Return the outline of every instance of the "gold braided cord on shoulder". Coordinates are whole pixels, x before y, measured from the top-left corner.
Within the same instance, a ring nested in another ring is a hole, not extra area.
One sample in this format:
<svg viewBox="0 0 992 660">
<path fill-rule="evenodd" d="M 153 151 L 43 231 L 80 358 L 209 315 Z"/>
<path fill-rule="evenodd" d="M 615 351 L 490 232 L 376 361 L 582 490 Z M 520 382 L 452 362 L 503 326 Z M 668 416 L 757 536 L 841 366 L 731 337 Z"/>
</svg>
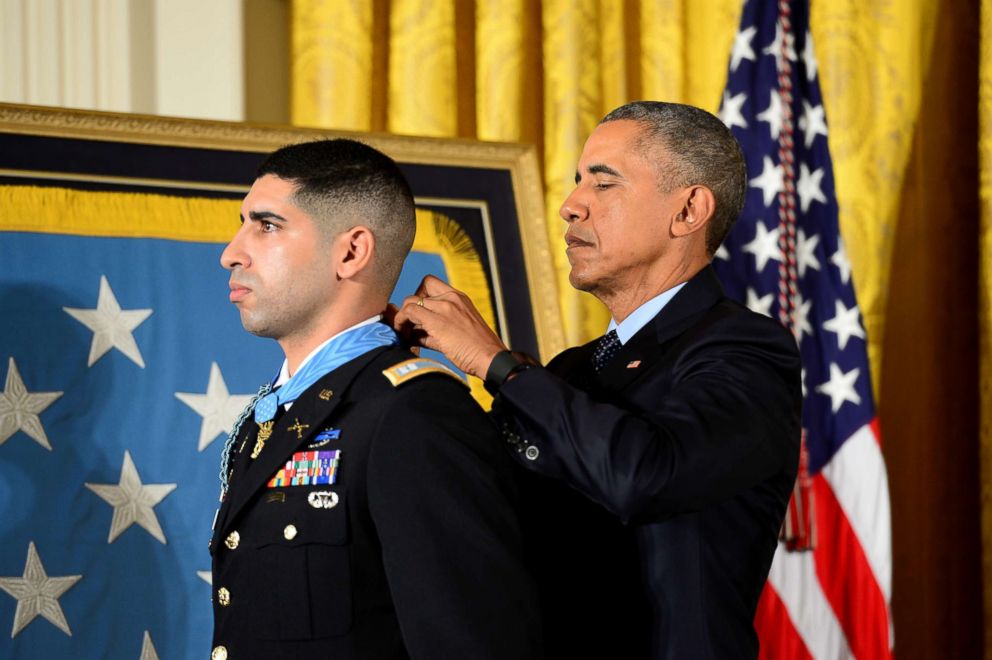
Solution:
<svg viewBox="0 0 992 660">
<path fill-rule="evenodd" d="M 412 251 L 437 255 L 441 259 L 448 277 L 448 283 L 470 297 L 482 317 L 491 328 L 495 328 L 495 317 L 491 301 L 490 289 L 480 257 L 469 237 L 454 220 L 440 213 L 418 208 L 416 212 L 417 218 L 417 231 Z M 480 379 L 469 376 L 469 387 L 474 398 L 487 409 L 493 399 L 484 388 Z"/>
</svg>

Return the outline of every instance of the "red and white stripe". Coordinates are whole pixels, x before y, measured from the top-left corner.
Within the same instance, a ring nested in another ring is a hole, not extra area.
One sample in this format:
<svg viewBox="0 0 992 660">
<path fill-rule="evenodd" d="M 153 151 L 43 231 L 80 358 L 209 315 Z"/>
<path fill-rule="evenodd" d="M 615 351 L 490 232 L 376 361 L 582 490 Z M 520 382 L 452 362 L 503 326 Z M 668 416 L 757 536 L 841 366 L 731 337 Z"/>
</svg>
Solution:
<svg viewBox="0 0 992 660">
<path fill-rule="evenodd" d="M 762 643 L 761 658 L 891 658 L 894 643 L 889 606 L 891 599 L 891 534 L 887 476 L 879 442 L 877 422 L 861 428 L 848 439 L 824 468 L 813 479 L 817 544 L 813 551 L 799 553 L 786 551 L 781 543 L 774 559 L 765 591 L 760 602 L 755 624 Z"/>
</svg>

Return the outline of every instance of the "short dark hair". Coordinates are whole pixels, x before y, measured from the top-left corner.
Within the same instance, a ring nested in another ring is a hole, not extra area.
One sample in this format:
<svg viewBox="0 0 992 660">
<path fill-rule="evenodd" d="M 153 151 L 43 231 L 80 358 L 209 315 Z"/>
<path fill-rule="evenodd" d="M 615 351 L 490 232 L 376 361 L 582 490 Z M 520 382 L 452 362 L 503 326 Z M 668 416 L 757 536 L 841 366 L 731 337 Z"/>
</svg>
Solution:
<svg viewBox="0 0 992 660">
<path fill-rule="evenodd" d="M 394 287 L 415 236 L 416 222 L 413 194 L 398 166 L 390 157 L 363 143 L 349 139 L 329 139 L 302 143 L 282 147 L 268 156 L 258 168 L 257 177 L 272 175 L 297 185 L 291 201 L 316 220 L 327 237 L 351 228 L 354 217 L 370 229 L 376 241 L 375 274 L 387 293 Z"/>
<path fill-rule="evenodd" d="M 746 166 L 741 147 L 729 129 L 715 116 L 697 107 L 683 104 L 652 101 L 636 101 L 619 107 L 605 116 L 600 123 L 622 120 L 636 121 L 644 126 L 644 135 L 638 142 L 638 147 L 648 151 L 657 146 L 663 147 L 670 157 L 669 167 L 659 173 L 662 192 L 669 192 L 675 188 L 693 185 L 703 185 L 710 189 L 715 197 L 716 207 L 706 233 L 706 251 L 712 257 L 728 234 L 743 207 L 747 184 Z"/>
</svg>

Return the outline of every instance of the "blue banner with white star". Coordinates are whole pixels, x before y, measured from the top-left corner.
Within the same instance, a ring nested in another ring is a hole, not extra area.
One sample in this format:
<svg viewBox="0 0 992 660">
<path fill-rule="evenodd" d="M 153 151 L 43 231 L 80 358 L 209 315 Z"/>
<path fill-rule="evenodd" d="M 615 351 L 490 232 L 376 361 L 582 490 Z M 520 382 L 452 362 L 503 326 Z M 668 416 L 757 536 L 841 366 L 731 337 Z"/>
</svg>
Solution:
<svg viewBox="0 0 992 660">
<path fill-rule="evenodd" d="M 1 657 L 70 657 L 87 648 L 84 657 L 139 657 L 145 630 L 164 657 L 195 657 L 208 647 L 211 628 L 208 543 L 222 438 L 258 383 L 271 377 L 281 358 L 276 345 L 243 332 L 236 309 L 225 304 L 227 275 L 217 264 L 223 245 L 148 239 L 89 237 L 17 232 L 0 234 L 0 307 L 5 386 L 0 398 L 0 537 L 0 587 L 15 599 L 0 597 L 0 622 L 14 621 L 9 635 L 0 636 Z M 17 594 L 25 588 L 42 590 L 36 603 Z M 42 571 L 31 571 L 31 551 Z M 52 582 L 74 576 L 73 584 Z M 24 566 L 23 576 L 9 569 Z"/>
<path fill-rule="evenodd" d="M 318 131 L 296 131 L 37 108 L 0 106 L 0 539 L 0 658 L 189 658 L 209 655 L 212 624 L 208 542 L 219 491 L 220 450 L 235 418 L 251 396 L 277 373 L 283 357 L 276 343 L 247 334 L 228 298 L 228 275 L 218 263 L 223 247 L 239 227 L 239 205 L 266 153 L 284 144 L 330 136 Z M 394 303 L 413 291 L 425 273 L 437 274 L 471 295 L 480 312 L 509 344 L 536 355 L 540 331 L 548 345 L 561 327 L 546 323 L 553 279 L 527 266 L 529 235 L 544 237 L 540 197 L 527 182 L 540 181 L 536 167 L 519 148 L 373 136 L 368 139 L 396 157 L 418 204 L 416 239 L 393 296 Z"/>
<path fill-rule="evenodd" d="M 36 231 L 0 232 L 0 383 L 0 539 L 0 624 L 10 632 L 0 635 L 0 658 L 201 657 L 208 653 L 212 624 L 208 544 L 219 488 L 220 450 L 233 422 L 260 384 L 273 378 L 283 358 L 275 342 L 251 336 L 242 329 L 237 310 L 228 301 L 228 273 L 218 265 L 223 242 L 99 236 L 120 229 L 107 205 L 111 201 L 125 213 L 151 213 L 158 204 L 176 212 L 175 200 L 156 195 L 22 188 L 27 196 L 50 195 L 89 217 L 94 236 Z M 446 275 L 442 258 L 427 252 L 410 256 L 396 291 L 410 293 L 426 272 Z M 200 214 L 213 213 L 215 226 L 237 229 L 238 201 L 204 200 L 204 204 L 182 204 Z M 198 218 L 171 215 L 178 228 Z M 4 196 L 17 195 L 21 187 L 4 187 Z"/>
</svg>

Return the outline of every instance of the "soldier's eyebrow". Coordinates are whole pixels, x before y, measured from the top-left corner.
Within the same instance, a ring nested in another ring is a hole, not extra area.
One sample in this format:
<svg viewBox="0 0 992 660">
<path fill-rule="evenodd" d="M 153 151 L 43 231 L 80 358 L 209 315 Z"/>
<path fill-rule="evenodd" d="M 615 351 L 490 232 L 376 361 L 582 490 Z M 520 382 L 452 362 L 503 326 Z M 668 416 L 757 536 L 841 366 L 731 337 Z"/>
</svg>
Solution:
<svg viewBox="0 0 992 660">
<path fill-rule="evenodd" d="M 259 221 L 277 220 L 283 222 L 288 222 L 286 218 L 273 212 L 267 211 L 252 211 L 248 213 L 251 220 Z"/>
<path fill-rule="evenodd" d="M 592 164 L 587 169 L 590 174 L 605 174 L 619 178 L 624 178 L 617 170 L 605 164 Z M 582 179 L 580 172 L 576 170 L 575 177 L 575 183 L 578 184 Z"/>
</svg>

